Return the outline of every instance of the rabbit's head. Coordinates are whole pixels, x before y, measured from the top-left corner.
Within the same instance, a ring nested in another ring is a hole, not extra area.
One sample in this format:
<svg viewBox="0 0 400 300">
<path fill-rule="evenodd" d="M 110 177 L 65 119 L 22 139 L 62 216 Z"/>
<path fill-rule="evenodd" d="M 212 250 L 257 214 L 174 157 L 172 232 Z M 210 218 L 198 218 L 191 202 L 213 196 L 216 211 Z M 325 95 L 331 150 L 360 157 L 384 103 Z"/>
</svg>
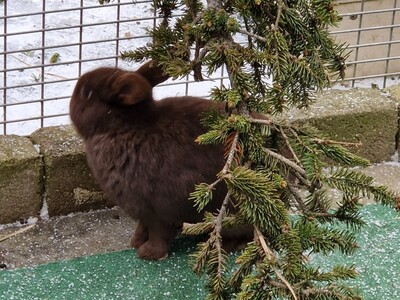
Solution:
<svg viewBox="0 0 400 300">
<path fill-rule="evenodd" d="M 143 109 L 152 105 L 153 100 L 152 95 L 152 88 L 159 83 L 165 81 L 168 77 L 163 74 L 161 68 L 157 66 L 154 62 L 149 62 L 135 72 L 126 71 L 116 68 L 110 68 L 104 67 L 96 69 L 85 74 L 80 77 L 75 87 L 70 104 L 70 116 L 78 132 L 85 138 L 97 130 L 103 130 L 107 125 L 112 123 L 116 115 L 120 116 L 135 111 L 138 113 L 144 113 Z"/>
</svg>

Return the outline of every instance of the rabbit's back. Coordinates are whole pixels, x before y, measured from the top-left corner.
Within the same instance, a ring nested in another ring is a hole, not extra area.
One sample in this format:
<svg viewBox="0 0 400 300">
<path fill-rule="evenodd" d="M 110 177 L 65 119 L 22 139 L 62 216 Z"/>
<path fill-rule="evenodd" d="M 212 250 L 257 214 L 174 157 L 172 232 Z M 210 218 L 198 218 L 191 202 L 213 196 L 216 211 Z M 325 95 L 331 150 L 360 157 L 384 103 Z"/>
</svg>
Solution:
<svg viewBox="0 0 400 300">
<path fill-rule="evenodd" d="M 203 182 L 211 183 L 216 180 L 216 174 L 223 168 L 223 146 L 209 145 L 200 145 L 194 141 L 198 136 L 207 130 L 199 123 L 203 113 L 215 108 L 211 101 L 190 97 L 164 99 L 155 103 L 155 108 L 141 115 L 140 123 L 133 115 L 132 119 L 127 118 L 114 129 L 107 132 L 102 132 L 86 139 L 86 143 L 88 162 L 95 176 L 105 191 L 122 209 L 135 218 L 151 213 L 167 222 L 178 225 L 184 222 L 192 222 L 201 220 L 201 216 L 193 207 L 193 203 L 188 200 L 189 195 L 194 189 L 194 185 Z M 218 189 L 215 196 L 217 200 L 222 197 L 223 191 Z"/>
</svg>

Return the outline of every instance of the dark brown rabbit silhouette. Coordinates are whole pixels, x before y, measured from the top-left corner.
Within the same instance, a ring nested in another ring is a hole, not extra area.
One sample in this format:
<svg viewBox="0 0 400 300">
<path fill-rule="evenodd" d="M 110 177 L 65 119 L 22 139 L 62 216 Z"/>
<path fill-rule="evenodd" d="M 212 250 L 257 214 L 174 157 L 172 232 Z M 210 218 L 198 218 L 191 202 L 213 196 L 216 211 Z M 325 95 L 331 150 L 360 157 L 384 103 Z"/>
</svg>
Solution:
<svg viewBox="0 0 400 300">
<path fill-rule="evenodd" d="M 206 131 L 200 121 L 202 113 L 214 109 L 222 109 L 208 100 L 192 97 L 172 97 L 157 101 L 153 100 L 152 89 L 157 84 L 166 80 L 160 68 L 151 61 L 142 66 L 135 72 L 124 71 L 116 68 L 100 68 L 85 74 L 78 80 L 70 104 L 70 116 L 78 132 L 85 140 L 88 164 L 103 190 L 119 206 L 133 218 L 140 221 L 130 244 L 138 250 L 138 256 L 144 259 L 158 260 L 166 257 L 174 238 L 184 222 L 197 222 L 202 220 L 203 214 L 197 212 L 189 198 L 189 194 L 194 190 L 194 185 L 203 182 L 210 183 L 216 181 L 216 174 L 223 168 L 223 146 L 199 145 L 194 140 Z M 220 206 L 226 191 L 223 186 L 214 190 L 214 200 L 205 210 L 216 211 Z"/>
</svg>

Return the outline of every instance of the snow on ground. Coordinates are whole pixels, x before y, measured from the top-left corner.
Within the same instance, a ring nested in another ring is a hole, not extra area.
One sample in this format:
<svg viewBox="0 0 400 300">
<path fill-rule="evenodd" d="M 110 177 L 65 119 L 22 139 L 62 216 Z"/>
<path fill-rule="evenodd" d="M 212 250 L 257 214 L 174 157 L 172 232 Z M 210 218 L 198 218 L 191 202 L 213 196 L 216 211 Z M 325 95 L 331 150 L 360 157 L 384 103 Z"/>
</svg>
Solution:
<svg viewBox="0 0 400 300">
<path fill-rule="evenodd" d="M 46 26 L 45 41 L 46 50 L 36 49 L 42 47 L 42 32 L 12 35 L 14 33 L 42 29 L 42 15 L 26 16 L 7 19 L 7 33 L 12 34 L 7 37 L 7 51 L 11 53 L 6 56 L 6 69 L 16 69 L 7 73 L 6 78 L 8 87 L 23 85 L 28 86 L 8 89 L 5 99 L 7 104 L 19 103 L 0 110 L 0 118 L 3 119 L 5 112 L 7 121 L 39 117 L 43 108 L 43 115 L 65 115 L 57 117 L 44 119 L 44 126 L 58 125 L 70 123 L 68 115 L 69 98 L 72 92 L 79 74 L 77 61 L 80 57 L 78 44 L 80 40 L 79 28 L 72 28 L 80 24 L 80 15 L 79 10 L 46 14 L 45 21 Z M 82 63 L 82 73 L 100 66 L 113 66 L 117 63 L 115 58 L 105 59 L 101 58 L 114 56 L 123 51 L 145 45 L 149 40 L 146 36 L 146 29 L 153 25 L 153 12 L 149 1 L 137 1 L 133 5 L 131 0 L 121 0 L 121 2 L 130 4 L 121 7 L 119 37 L 130 37 L 130 39 L 120 41 L 118 52 L 115 41 L 91 43 L 100 40 L 114 39 L 117 34 L 117 26 L 114 21 L 117 17 L 117 6 L 102 6 L 84 10 L 83 24 L 91 24 L 103 22 L 110 22 L 110 24 L 88 26 L 83 28 L 83 42 L 87 43 L 82 46 L 82 59 L 95 59 L 91 61 Z M 183 79 L 178 85 L 169 80 L 160 88 L 155 88 L 154 95 L 157 100 L 167 96 L 181 96 L 187 94 L 198 96 L 207 96 L 209 89 L 216 84 L 220 84 L 221 80 L 216 79 L 209 82 L 185 84 Z M 9 16 L 42 11 L 42 0 L 20 0 L 7 3 L 7 16 Z M 27 135 L 41 126 L 38 120 L 11 123 L 7 124 L 7 134 L 13 134 Z M 80 6 L 80 0 L 46 0 L 46 11 L 76 8 Z M 139 65 L 118 60 L 119 67 L 130 69 L 136 69 Z M 49 61 L 55 53 L 59 54 L 61 64 L 50 65 Z M 97 0 L 83 0 L 84 7 L 97 5 Z M 39 99 L 55 99 L 44 103 L 42 108 Z M 42 80 L 46 82 L 42 93 L 40 84 Z M 44 61 L 45 65 L 43 79 L 41 66 Z M 4 5 L 1 5 L 0 11 L 4 16 Z M 4 55 L 0 59 L 0 64 L 4 65 Z M 0 73 L 0 81 L 3 81 L 4 73 Z M 76 44 L 71 46 L 63 45 Z M 0 134 L 5 133 L 0 130 Z"/>
<path fill-rule="evenodd" d="M 78 27 L 74 28 L 80 24 L 80 15 L 79 10 L 66 11 L 46 14 L 45 18 L 46 28 L 44 45 L 49 48 L 43 51 L 39 49 L 42 45 L 42 32 L 12 35 L 14 33 L 31 31 L 41 29 L 42 25 L 42 15 L 24 16 L 7 19 L 7 42 L 6 47 L 9 54 L 0 57 L 0 63 L 8 69 L 16 69 L 6 73 L 6 83 L 9 88 L 4 101 L 8 104 L 19 104 L 6 107 L 0 107 L 0 119 L 4 120 L 4 113 L 7 121 L 39 117 L 42 111 L 45 116 L 52 115 L 57 116 L 52 118 L 44 118 L 43 126 L 59 125 L 71 123 L 68 114 L 69 99 L 79 75 L 78 67 L 79 49 L 80 36 Z M 117 51 L 115 41 L 96 43 L 91 42 L 115 38 L 117 34 L 117 26 L 114 21 L 117 17 L 117 7 L 112 5 L 96 7 L 98 0 L 83 0 L 83 7 L 95 6 L 83 11 L 83 22 L 89 26 L 83 27 L 82 40 L 86 43 L 82 47 L 82 59 L 95 59 L 91 61 L 82 63 L 82 73 L 100 66 L 115 66 L 116 58 L 106 59 L 100 59 L 106 56 L 115 56 L 119 52 L 141 46 L 148 42 L 149 38 L 144 37 L 146 28 L 152 27 L 153 20 L 149 19 L 153 16 L 150 1 L 121 0 L 120 2 L 129 5 L 122 5 L 120 19 L 124 21 L 119 26 L 119 37 L 131 37 L 126 40 L 121 40 Z M 17 0 L 3 3 L 0 8 L 0 13 L 4 14 L 5 5 L 7 5 L 7 15 L 10 16 L 42 11 L 44 2 L 46 11 L 79 8 L 81 0 Z M 207 96 L 211 87 L 221 84 L 221 74 L 216 74 L 216 78 L 206 82 L 198 83 L 193 82 L 191 78 L 185 78 L 177 83 L 170 80 L 154 91 L 155 98 L 159 99 L 168 96 L 179 96 L 187 94 L 195 96 Z M 39 120 L 26 120 L 7 124 L 7 134 L 28 135 L 42 125 Z M 373 83 L 382 86 L 381 80 L 371 79 L 356 83 L 361 87 L 370 87 Z M 136 69 L 139 65 L 118 60 L 118 65 L 123 68 Z M 60 64 L 48 64 L 51 58 L 55 53 L 59 54 Z M 387 86 L 399 82 L 398 78 L 388 79 Z M 46 64 L 43 76 L 40 65 L 44 62 Z M 89 25 L 101 22 L 108 22 L 111 24 L 99 25 Z M 42 92 L 40 84 L 42 80 L 46 82 Z M 54 99 L 41 104 L 40 99 Z M 4 39 L 0 40 L 0 47 L 4 47 Z M 0 73 L 0 81 L 4 80 L 4 73 Z M 337 84 L 336 88 L 349 88 Z M 4 133 L 3 126 L 0 127 L 0 134 Z M 12 88 L 12 86 L 27 85 L 23 87 Z M 186 79 L 192 83 L 186 84 Z"/>
<path fill-rule="evenodd" d="M 42 32 L 19 35 L 11 35 L 7 37 L 7 52 L 19 51 L 6 56 L 6 68 L 16 70 L 7 73 L 7 86 L 28 85 L 24 87 L 8 89 L 6 97 L 7 103 L 20 103 L 49 98 L 54 98 L 53 101 L 45 102 L 42 109 L 40 102 L 6 107 L 6 120 L 12 120 L 39 117 L 43 108 L 43 115 L 49 115 L 68 114 L 69 97 L 73 90 L 78 75 L 78 63 L 72 63 L 79 59 L 79 48 L 77 44 L 80 40 L 79 28 L 72 28 L 80 24 L 80 15 L 79 10 L 46 14 L 46 21 L 45 46 L 50 48 L 43 51 L 39 49 L 42 45 Z M 83 42 L 87 42 L 116 38 L 116 26 L 114 22 L 117 8 L 113 7 L 102 7 L 84 10 L 83 20 L 85 24 L 89 24 L 101 22 L 109 22 L 111 24 L 83 27 Z M 35 15 L 7 19 L 7 33 L 12 33 L 39 30 L 42 26 L 42 15 Z M 116 55 L 115 42 L 106 42 L 104 43 L 93 43 L 82 46 L 82 59 L 103 57 Z M 7 16 L 19 14 L 37 12 L 42 10 L 42 0 L 22 0 L 9 2 L 7 6 Z M 121 10 L 121 19 L 136 19 L 146 15 L 151 15 L 150 7 L 148 3 L 124 6 Z M 28 134 L 41 125 L 39 120 L 7 124 L 7 133 Z M 136 21 L 134 26 L 130 23 L 121 23 L 120 28 L 120 34 L 124 32 L 133 36 L 144 35 L 144 29 L 152 24 L 150 21 Z M 61 0 L 45 1 L 46 11 L 74 8 L 79 7 L 81 1 Z M 43 62 L 48 65 L 51 58 L 55 53 L 59 54 L 61 65 L 49 65 L 44 68 L 43 81 L 55 83 L 46 84 L 42 93 L 40 85 L 31 85 L 42 81 L 42 69 L 38 67 L 32 68 L 32 66 L 40 66 Z M 115 59 L 87 61 L 82 64 L 82 72 L 103 65 L 115 65 Z M 58 124 L 69 123 L 69 116 L 65 116 L 52 119 L 45 119 L 44 126 Z M 92 6 L 97 4 L 97 0 L 84 0 L 84 6 Z M 126 41 L 121 43 L 121 50 L 127 50 L 131 45 Z M 135 45 L 142 45 L 148 40 L 144 39 L 135 39 Z M 121 66 L 132 68 L 131 65 L 121 62 Z M 56 46 L 75 44 L 74 46 L 62 47 Z M 56 28 L 65 28 L 53 31 Z M 68 80 L 60 82 L 53 81 Z"/>
</svg>

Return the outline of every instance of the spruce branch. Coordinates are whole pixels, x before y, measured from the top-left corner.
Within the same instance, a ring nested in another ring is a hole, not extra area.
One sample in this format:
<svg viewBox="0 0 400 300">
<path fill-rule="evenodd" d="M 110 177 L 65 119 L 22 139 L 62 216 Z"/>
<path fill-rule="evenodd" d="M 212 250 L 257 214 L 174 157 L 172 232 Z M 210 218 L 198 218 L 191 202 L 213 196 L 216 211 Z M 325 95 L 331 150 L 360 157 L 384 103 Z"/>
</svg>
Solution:
<svg viewBox="0 0 400 300">
<path fill-rule="evenodd" d="M 207 274 L 208 299 L 231 299 L 234 292 L 238 299 L 357 299 L 356 292 L 336 281 L 355 277 L 356 273 L 352 267 L 335 267 L 328 273 L 309 267 L 303 253 L 318 252 L 323 254 L 335 249 L 351 255 L 357 247 L 353 231 L 361 227 L 358 199 L 362 196 L 373 197 L 378 201 L 399 206 L 400 200 L 386 188 L 374 185 L 373 181 L 348 167 L 368 165 L 368 161 L 346 150 L 362 144 L 334 141 L 308 128 L 291 126 L 275 117 L 287 108 L 306 107 L 315 100 L 314 92 L 329 86 L 331 76 L 342 76 L 348 54 L 345 45 L 336 43 L 326 29 L 338 20 L 330 0 L 223 1 L 219 0 L 191 1 L 157 0 L 153 4 L 163 23 L 149 31 L 153 42 L 134 51 L 122 53 L 125 59 L 140 61 L 150 58 L 158 62 L 165 73 L 174 78 L 194 74 L 197 81 L 223 67 L 231 83 L 228 87 L 214 88 L 211 95 L 212 100 L 226 103 L 226 115 L 210 114 L 201 123 L 211 130 L 200 136 L 196 142 L 210 145 L 223 144 L 225 163 L 212 184 L 198 183 L 190 197 L 200 212 L 213 200 L 213 190 L 220 184 L 225 184 L 228 190 L 219 210 L 214 213 L 205 213 L 203 223 L 184 225 L 184 232 L 191 234 L 210 233 L 209 240 L 199 244 L 192 257 L 195 274 Z M 222 227 L 247 224 L 254 227 L 255 238 L 237 259 L 238 267 L 232 274 L 228 269 L 226 254 L 222 247 Z M 325 191 L 327 186 L 337 188 L 343 192 L 343 199 L 335 210 L 330 210 L 332 202 Z M 349 230 L 338 230 L 331 224 L 345 224 Z M 227 214 L 232 201 L 234 207 L 233 214 Z M 326 166 L 336 166 L 327 173 Z M 175 11 L 180 15 L 173 21 Z M 298 215 L 291 219 L 293 211 Z M 242 37 L 248 42 L 242 44 Z M 305 195 L 300 189 L 306 188 Z M 257 112 L 265 114 L 261 118 Z"/>
<path fill-rule="evenodd" d="M 259 241 L 266 257 L 271 262 L 271 266 L 276 276 L 282 281 L 285 286 L 291 293 L 293 297 L 293 299 L 297 300 L 298 299 L 295 292 L 290 284 L 286 279 L 278 270 L 273 264 L 278 263 L 278 259 L 275 255 L 273 251 L 269 248 L 266 242 L 264 237 L 260 231 L 256 226 L 255 228 L 255 239 Z"/>
<path fill-rule="evenodd" d="M 213 230 L 208 241 L 211 245 L 211 252 L 208 261 L 209 268 L 211 272 L 209 272 L 211 287 L 211 292 L 208 298 L 211 296 L 218 297 L 219 299 L 224 292 L 225 288 L 225 279 L 224 277 L 226 269 L 226 254 L 222 247 L 222 224 L 225 217 L 227 213 L 227 208 L 230 201 L 230 193 L 228 192 L 225 197 L 218 214 L 213 223 Z"/>
<path fill-rule="evenodd" d="M 347 289 L 343 286 L 335 284 L 331 284 L 329 285 L 328 285 L 324 288 L 308 288 L 303 290 L 302 294 L 306 297 L 313 299 L 325 299 L 356 300 L 361 300 L 363 299 L 359 295 L 348 289 Z"/>
<path fill-rule="evenodd" d="M 222 225 L 224 218 L 227 214 L 227 211 L 228 205 L 230 201 L 230 196 L 231 198 L 230 192 L 228 192 L 225 197 L 218 214 L 216 219 L 215 220 L 214 224 L 216 232 L 219 234 L 221 234 L 222 230 Z M 221 252 L 221 245 L 219 245 L 218 253 L 219 252 Z"/>
<path fill-rule="evenodd" d="M 315 138 L 311 140 L 317 143 L 317 144 L 328 145 L 340 145 L 348 147 L 355 147 L 357 148 L 362 146 L 362 142 L 353 143 L 351 142 L 345 142 L 326 139 Z"/>
<path fill-rule="evenodd" d="M 289 127 L 289 129 L 291 133 L 295 138 L 300 145 L 306 150 L 311 153 L 314 153 L 315 155 L 315 150 L 311 148 L 302 140 L 297 132 L 291 127 Z"/>
<path fill-rule="evenodd" d="M 237 150 L 237 146 L 239 139 L 239 133 L 237 132 L 236 131 L 230 148 L 226 161 L 226 162 L 221 172 L 221 177 L 222 177 L 227 174 L 231 166 L 234 159 L 236 150 Z"/>
<path fill-rule="evenodd" d="M 252 123 L 258 124 L 269 125 L 273 124 L 273 121 L 267 118 L 265 119 L 261 119 L 250 117 L 249 116 L 249 121 Z"/>
<path fill-rule="evenodd" d="M 211 224 L 203 223 L 203 228 L 212 228 L 208 241 L 199 245 L 199 250 L 194 256 L 195 262 L 193 266 L 194 270 L 198 273 L 208 264 L 208 274 L 210 278 L 210 288 L 211 290 L 208 298 L 215 297 L 220 298 L 224 292 L 226 264 L 226 254 L 222 247 L 222 232 L 224 220 L 227 215 L 227 211 L 231 196 L 231 193 L 228 191 L 222 203 L 217 215 L 213 220 Z M 220 178 L 206 188 L 215 187 L 229 171 L 234 160 L 236 150 L 239 139 L 239 133 L 235 132 L 225 164 L 219 175 Z M 199 228 L 196 225 L 192 226 L 186 224 L 184 230 L 186 232 L 190 232 Z M 196 194 L 192 193 L 191 197 L 197 201 Z"/>
<path fill-rule="evenodd" d="M 287 166 L 291 168 L 294 172 L 293 174 L 300 180 L 302 184 L 310 188 L 311 188 L 311 184 L 307 179 L 307 175 L 304 169 L 299 166 L 295 163 L 288 159 L 282 155 L 271 150 L 267 148 L 264 148 L 264 152 L 268 155 L 278 160 Z"/>
<path fill-rule="evenodd" d="M 338 189 L 342 191 L 349 197 L 358 197 L 360 194 L 364 197 L 371 198 L 372 195 L 375 201 L 387 205 L 395 206 L 396 200 L 395 194 L 386 187 L 382 186 L 378 186 L 374 185 L 374 180 L 371 176 L 346 168 L 341 167 L 334 169 L 323 177 L 323 182 L 324 181 L 330 186 Z"/>
<path fill-rule="evenodd" d="M 213 191 L 216 186 L 221 180 L 222 179 L 217 180 L 211 184 L 202 183 L 198 184 L 195 185 L 195 191 L 194 191 L 190 194 L 189 199 L 190 200 L 194 202 L 194 206 L 197 207 L 198 212 L 199 212 L 203 211 L 206 206 L 212 201 L 213 197 Z"/>
<path fill-rule="evenodd" d="M 370 165 L 369 160 L 358 156 L 350 152 L 341 145 L 337 143 L 316 143 L 318 150 L 322 151 L 325 156 L 335 162 L 341 165 L 351 167 L 360 166 L 364 167 Z M 350 147 L 352 145 L 347 145 Z"/>
<path fill-rule="evenodd" d="M 276 20 L 275 23 L 275 28 L 273 29 L 278 29 L 280 20 L 281 18 L 282 12 L 285 7 L 285 5 L 283 1 L 281 0 L 277 0 L 278 9 L 277 14 Z"/>
<path fill-rule="evenodd" d="M 277 127 L 279 128 L 280 133 L 284 139 L 285 144 L 287 148 L 288 148 L 290 152 L 290 156 L 295 160 L 296 164 L 300 166 L 302 165 L 301 162 L 296 153 L 293 149 L 289 141 L 289 139 L 284 130 L 282 126 Z"/>
<path fill-rule="evenodd" d="M 250 37 L 254 38 L 264 43 L 267 43 L 268 42 L 267 39 L 261 36 L 248 31 L 243 29 L 239 29 L 238 32 Z"/>
</svg>

